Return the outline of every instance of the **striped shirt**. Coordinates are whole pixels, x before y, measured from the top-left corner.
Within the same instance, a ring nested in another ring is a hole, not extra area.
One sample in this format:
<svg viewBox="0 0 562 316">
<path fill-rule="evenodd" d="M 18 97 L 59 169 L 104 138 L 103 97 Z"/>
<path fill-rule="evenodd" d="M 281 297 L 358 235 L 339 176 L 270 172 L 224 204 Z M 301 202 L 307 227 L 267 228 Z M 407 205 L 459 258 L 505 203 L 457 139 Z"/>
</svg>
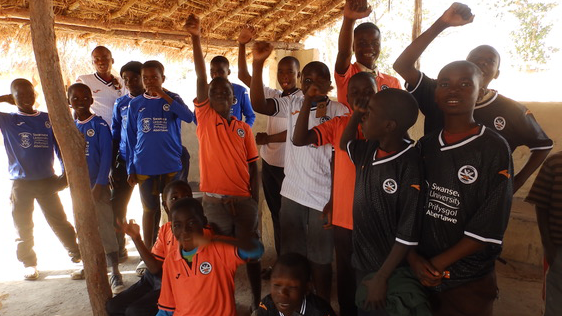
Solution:
<svg viewBox="0 0 562 316">
<path fill-rule="evenodd" d="M 91 90 L 94 101 L 90 109 L 97 115 L 102 117 L 110 127 L 112 123 L 113 107 L 116 100 L 120 97 L 127 94 L 127 90 L 122 79 L 118 77 L 116 77 L 119 83 L 119 87 L 114 85 L 111 81 L 106 81 L 100 77 L 97 73 L 92 74 L 82 75 L 76 79 L 76 82 L 86 84 Z"/>
<path fill-rule="evenodd" d="M 562 246 L 562 151 L 549 156 L 545 161 L 541 168 L 525 201 L 536 205 L 537 209 L 549 212 L 549 222 L 548 224 L 551 240 L 555 245 Z"/>
</svg>

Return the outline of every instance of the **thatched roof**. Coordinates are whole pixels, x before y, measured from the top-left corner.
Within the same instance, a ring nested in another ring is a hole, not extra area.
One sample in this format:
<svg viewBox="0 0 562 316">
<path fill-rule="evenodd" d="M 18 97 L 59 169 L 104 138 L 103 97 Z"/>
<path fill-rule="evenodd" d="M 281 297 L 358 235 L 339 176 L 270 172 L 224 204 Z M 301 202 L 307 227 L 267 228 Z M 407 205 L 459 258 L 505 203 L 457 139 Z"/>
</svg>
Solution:
<svg viewBox="0 0 562 316">
<path fill-rule="evenodd" d="M 247 24 L 255 27 L 257 31 L 257 39 L 271 41 L 276 48 L 295 50 L 302 48 L 300 41 L 308 35 L 339 17 L 344 4 L 344 0 L 54 0 L 55 26 L 59 36 L 68 36 L 84 39 L 100 37 L 112 42 L 125 42 L 129 45 L 151 46 L 158 50 L 169 50 L 183 53 L 190 50 L 190 44 L 185 41 L 187 34 L 182 28 L 188 15 L 193 13 L 202 18 L 203 42 L 211 51 L 219 53 L 237 46 L 236 40 L 241 27 Z M 0 0 L 0 38 L 13 35 L 22 25 L 27 28 L 29 23 L 29 0 Z"/>
</svg>

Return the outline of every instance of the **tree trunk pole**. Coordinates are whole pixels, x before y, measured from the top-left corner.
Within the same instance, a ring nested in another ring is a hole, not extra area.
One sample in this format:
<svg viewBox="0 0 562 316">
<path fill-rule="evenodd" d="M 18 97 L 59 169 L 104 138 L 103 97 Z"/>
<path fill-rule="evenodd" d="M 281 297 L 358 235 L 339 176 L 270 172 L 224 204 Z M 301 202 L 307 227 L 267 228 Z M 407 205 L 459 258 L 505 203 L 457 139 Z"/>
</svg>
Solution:
<svg viewBox="0 0 562 316">
<path fill-rule="evenodd" d="M 54 28 L 54 15 L 52 7 L 52 0 L 29 0 L 32 42 L 38 70 L 55 136 L 58 142 L 62 155 L 70 189 L 79 244 L 85 271 L 86 282 L 93 314 L 97 316 L 106 316 L 105 303 L 111 296 L 111 292 L 108 282 L 105 256 L 98 229 L 97 219 L 88 179 L 88 170 L 85 157 L 85 141 L 76 128 L 69 111 L 65 92 L 56 43 Z"/>
<path fill-rule="evenodd" d="M 414 18 L 412 30 L 412 41 L 416 39 L 421 34 L 422 14 L 422 0 L 415 0 L 414 14 Z M 418 59 L 415 64 L 415 68 L 419 70 L 420 68 L 420 60 Z"/>
</svg>

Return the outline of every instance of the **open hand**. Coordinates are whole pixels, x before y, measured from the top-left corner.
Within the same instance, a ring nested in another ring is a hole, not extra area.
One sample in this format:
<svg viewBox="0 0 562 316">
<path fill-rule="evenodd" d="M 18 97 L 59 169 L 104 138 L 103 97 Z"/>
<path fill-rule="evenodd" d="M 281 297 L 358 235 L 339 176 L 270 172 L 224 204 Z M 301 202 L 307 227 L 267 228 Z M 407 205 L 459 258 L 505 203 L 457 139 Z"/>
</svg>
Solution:
<svg viewBox="0 0 562 316">
<path fill-rule="evenodd" d="M 270 55 L 273 50 L 273 46 L 270 43 L 261 41 L 259 42 L 255 42 L 252 49 L 253 58 L 254 62 L 264 62 Z"/>
<path fill-rule="evenodd" d="M 313 82 L 307 90 L 306 92 L 306 96 L 312 98 L 313 100 L 315 99 L 319 99 L 327 95 L 329 91 L 333 89 L 329 80 L 319 78 L 314 82 Z"/>
<path fill-rule="evenodd" d="M 253 37 L 254 37 L 256 32 L 254 27 L 249 25 L 245 25 L 240 31 L 239 37 L 238 38 L 238 42 L 241 44 L 246 44 L 251 41 Z"/>
<path fill-rule="evenodd" d="M 201 34 L 201 27 L 200 20 L 196 15 L 192 14 L 190 14 L 184 26 L 185 30 L 193 36 L 200 36 Z"/>
<path fill-rule="evenodd" d="M 470 23 L 474 20 L 474 16 L 472 13 L 470 8 L 466 5 L 461 3 L 455 2 L 447 9 L 439 19 L 443 22 L 450 26 L 461 26 Z"/>
<path fill-rule="evenodd" d="M 365 18 L 369 16 L 373 9 L 368 4 L 366 0 L 347 0 L 345 4 L 343 13 L 344 17 L 348 19 L 355 20 Z"/>
<path fill-rule="evenodd" d="M 321 217 L 324 223 L 323 226 L 324 229 L 328 229 L 332 228 L 332 224 L 333 206 L 333 201 L 331 198 L 325 206 L 324 205 L 323 211 L 321 215 Z"/>
<path fill-rule="evenodd" d="M 132 238 L 133 239 L 137 238 L 141 238 L 140 231 L 140 226 L 136 223 L 134 219 L 130 219 L 128 223 L 126 221 L 124 222 L 117 221 L 117 225 L 118 231 L 119 231 L 126 234 Z"/>
</svg>

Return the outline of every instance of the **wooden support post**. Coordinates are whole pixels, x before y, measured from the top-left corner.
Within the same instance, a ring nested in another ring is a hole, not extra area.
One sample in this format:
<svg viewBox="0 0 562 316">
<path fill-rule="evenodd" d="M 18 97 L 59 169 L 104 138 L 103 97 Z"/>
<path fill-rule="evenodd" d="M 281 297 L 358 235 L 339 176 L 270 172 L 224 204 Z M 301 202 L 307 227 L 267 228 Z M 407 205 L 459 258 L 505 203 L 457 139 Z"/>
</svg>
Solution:
<svg viewBox="0 0 562 316">
<path fill-rule="evenodd" d="M 422 0 L 415 0 L 414 15 L 412 31 L 412 41 L 416 39 L 421 33 L 422 15 Z M 415 68 L 419 70 L 420 68 L 420 60 L 418 59 L 415 64 Z"/>
<path fill-rule="evenodd" d="M 85 156 L 85 143 L 82 136 L 75 126 L 68 109 L 60 66 L 60 62 L 56 46 L 52 0 L 34 0 L 29 2 L 32 42 L 38 70 L 55 136 L 60 147 L 70 187 L 75 220 L 81 254 L 84 263 L 86 282 L 93 313 L 96 316 L 106 316 L 105 303 L 111 296 L 111 292 L 108 282 L 105 256 L 98 229 L 97 220 L 94 204 L 89 185 L 88 172 Z"/>
</svg>

